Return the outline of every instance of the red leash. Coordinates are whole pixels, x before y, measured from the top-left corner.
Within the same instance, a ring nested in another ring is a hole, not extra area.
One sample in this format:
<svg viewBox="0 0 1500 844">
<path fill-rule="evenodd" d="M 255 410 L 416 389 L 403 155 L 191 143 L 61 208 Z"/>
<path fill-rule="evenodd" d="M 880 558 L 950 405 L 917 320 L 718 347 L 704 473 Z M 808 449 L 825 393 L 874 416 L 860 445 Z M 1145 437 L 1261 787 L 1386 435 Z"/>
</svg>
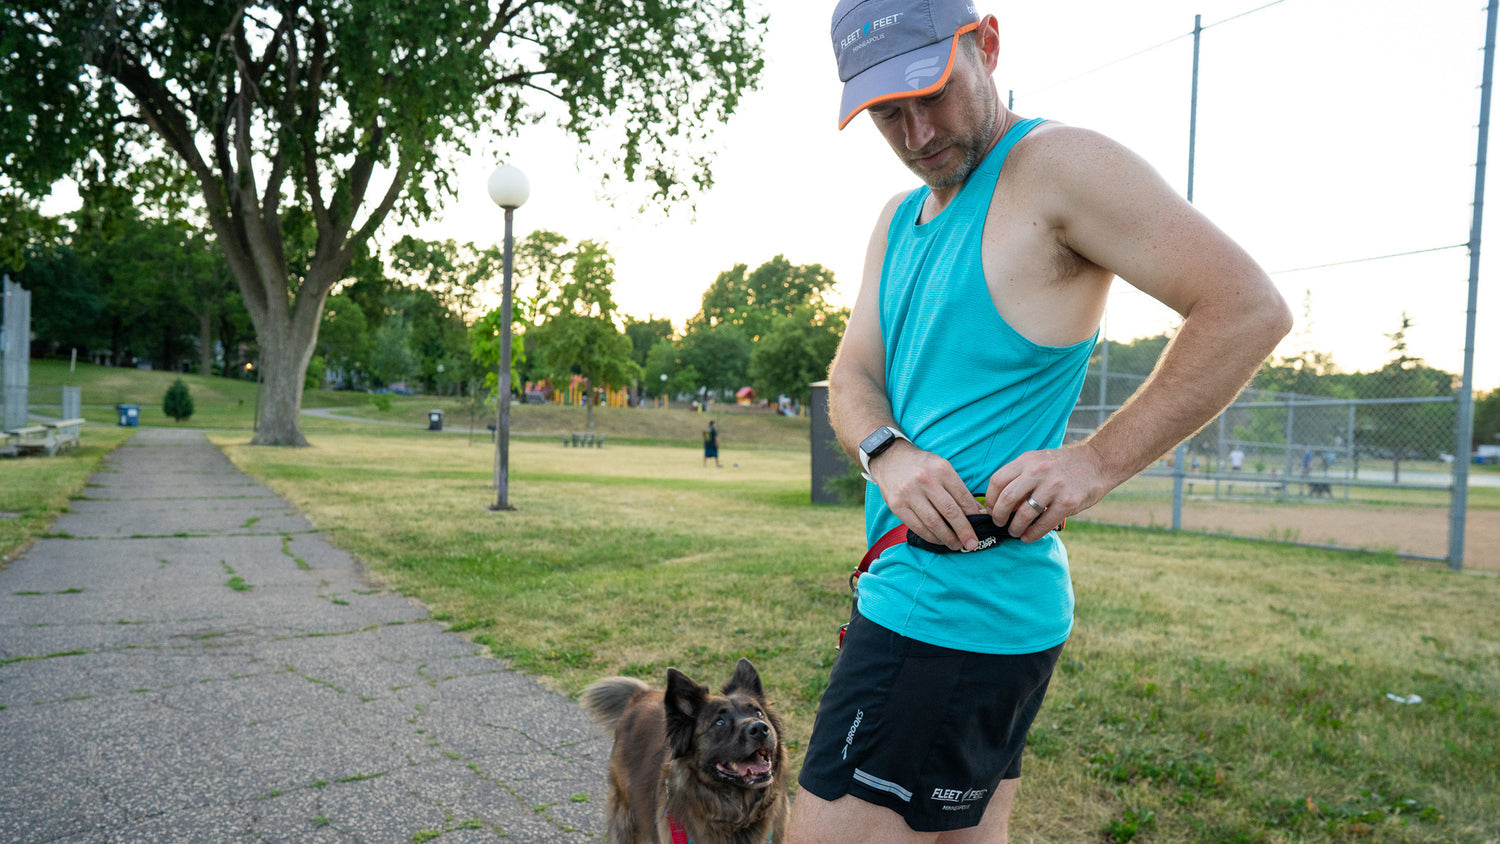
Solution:
<svg viewBox="0 0 1500 844">
<path fill-rule="evenodd" d="M 890 548 L 908 541 L 908 528 L 903 524 L 899 524 L 886 533 L 869 548 L 854 571 L 850 575 L 849 581 L 851 589 L 857 595 L 859 578 L 869 569 L 871 564 Z M 836 648 L 841 648 L 848 627 L 847 623 L 840 626 Z M 1062 531 L 1066 525 L 1066 519 L 1053 530 Z M 674 838 L 674 844 L 690 844 L 690 842 L 679 842 Z"/>
<path fill-rule="evenodd" d="M 855 571 L 851 575 L 851 588 L 855 588 L 859 576 L 866 572 L 873 561 L 890 548 L 907 541 L 908 529 L 904 524 L 900 524 L 886 533 L 872 546 L 866 552 Z"/>
<path fill-rule="evenodd" d="M 857 567 L 851 574 L 849 580 L 851 591 L 857 595 L 859 578 L 868 570 L 872 562 L 883 554 L 885 550 L 907 541 L 908 529 L 903 523 L 884 534 L 873 546 L 868 549 Z M 849 625 L 845 622 L 839 629 L 836 649 L 841 649 Z M 674 844 L 679 844 L 674 838 Z"/>
<path fill-rule="evenodd" d="M 669 826 L 672 844 L 692 844 L 683 825 L 671 813 L 666 813 L 665 816 Z M 768 844 L 774 841 L 774 831 L 767 839 Z"/>
<path fill-rule="evenodd" d="M 668 822 L 671 835 L 672 844 L 691 844 L 684 827 L 673 815 L 667 812 L 666 819 Z"/>
</svg>

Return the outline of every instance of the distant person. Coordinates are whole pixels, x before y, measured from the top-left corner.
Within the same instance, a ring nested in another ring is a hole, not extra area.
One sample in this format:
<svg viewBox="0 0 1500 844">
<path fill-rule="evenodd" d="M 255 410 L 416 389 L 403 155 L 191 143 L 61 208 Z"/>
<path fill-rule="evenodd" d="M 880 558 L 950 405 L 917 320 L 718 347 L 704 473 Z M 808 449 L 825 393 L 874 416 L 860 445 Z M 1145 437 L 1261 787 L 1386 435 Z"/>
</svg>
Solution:
<svg viewBox="0 0 1500 844">
<path fill-rule="evenodd" d="M 703 467 L 706 468 L 709 457 L 714 460 L 716 467 L 722 467 L 718 454 L 718 433 L 714 421 L 710 420 L 707 428 L 702 432 L 704 449 Z"/>
<path fill-rule="evenodd" d="M 1239 446 L 1235 446 L 1229 454 L 1230 467 L 1231 471 L 1241 471 L 1245 455 L 1243 451 Z"/>
</svg>

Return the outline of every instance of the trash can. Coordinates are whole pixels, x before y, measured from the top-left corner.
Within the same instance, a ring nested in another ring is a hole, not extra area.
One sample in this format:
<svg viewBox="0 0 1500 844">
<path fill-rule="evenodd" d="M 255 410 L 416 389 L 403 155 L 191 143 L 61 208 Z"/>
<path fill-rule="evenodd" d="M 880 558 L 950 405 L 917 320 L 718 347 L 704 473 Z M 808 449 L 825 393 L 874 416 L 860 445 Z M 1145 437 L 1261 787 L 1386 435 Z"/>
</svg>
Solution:
<svg viewBox="0 0 1500 844">
<path fill-rule="evenodd" d="M 118 426 L 125 427 L 139 427 L 139 406 L 132 404 L 118 404 L 115 406 L 118 416 Z"/>
<path fill-rule="evenodd" d="M 443 411 L 439 409 L 434 409 L 429 411 L 429 431 L 439 431 L 443 430 Z"/>
</svg>

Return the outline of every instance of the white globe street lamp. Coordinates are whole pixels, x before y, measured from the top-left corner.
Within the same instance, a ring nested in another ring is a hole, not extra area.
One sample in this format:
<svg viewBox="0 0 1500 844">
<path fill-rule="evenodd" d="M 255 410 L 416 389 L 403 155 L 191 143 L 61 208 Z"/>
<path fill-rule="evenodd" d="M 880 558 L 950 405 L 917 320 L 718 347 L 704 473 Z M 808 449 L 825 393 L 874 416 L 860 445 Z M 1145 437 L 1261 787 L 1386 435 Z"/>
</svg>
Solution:
<svg viewBox="0 0 1500 844">
<path fill-rule="evenodd" d="M 495 482 L 497 501 L 489 509 L 499 511 L 516 509 L 508 502 L 508 452 L 511 379 L 511 334 L 513 314 L 512 289 L 513 239 L 512 228 L 514 210 L 526 202 L 530 193 L 529 181 L 522 171 L 512 165 L 500 165 L 489 176 L 487 187 L 490 198 L 504 210 L 503 280 L 500 349 L 498 369 Z"/>
</svg>

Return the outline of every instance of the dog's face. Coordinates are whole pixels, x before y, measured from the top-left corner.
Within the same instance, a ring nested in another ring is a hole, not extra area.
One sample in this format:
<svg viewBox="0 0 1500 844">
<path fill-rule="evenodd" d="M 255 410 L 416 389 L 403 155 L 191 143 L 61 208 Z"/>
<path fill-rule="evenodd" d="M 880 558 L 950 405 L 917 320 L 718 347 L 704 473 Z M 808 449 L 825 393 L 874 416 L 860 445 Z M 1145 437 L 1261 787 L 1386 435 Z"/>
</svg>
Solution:
<svg viewBox="0 0 1500 844">
<path fill-rule="evenodd" d="M 767 703 L 758 672 L 748 660 L 741 658 L 732 678 L 717 696 L 676 669 L 669 669 L 665 698 L 667 739 L 672 757 L 692 762 L 700 779 L 724 783 L 748 789 L 758 789 L 768 787 L 781 772 L 785 752 L 779 743 L 782 727 L 779 717 Z"/>
</svg>

